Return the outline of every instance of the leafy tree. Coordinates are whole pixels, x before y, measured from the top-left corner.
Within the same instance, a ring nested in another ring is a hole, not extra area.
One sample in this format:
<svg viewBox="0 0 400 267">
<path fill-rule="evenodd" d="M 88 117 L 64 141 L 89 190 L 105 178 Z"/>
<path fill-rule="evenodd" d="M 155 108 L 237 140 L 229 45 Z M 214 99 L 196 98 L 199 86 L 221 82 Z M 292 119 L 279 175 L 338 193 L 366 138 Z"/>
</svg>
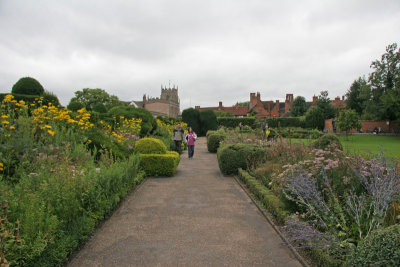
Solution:
<svg viewBox="0 0 400 267">
<path fill-rule="evenodd" d="M 182 118 L 183 122 L 187 123 L 190 128 L 191 126 L 193 130 L 197 133 L 201 133 L 201 127 L 200 114 L 199 110 L 191 108 L 189 108 L 182 111 Z"/>
<path fill-rule="evenodd" d="M 244 101 L 246 102 L 237 102 L 236 105 L 241 106 L 248 106 L 250 102 L 248 101 Z"/>
<path fill-rule="evenodd" d="M 312 128 L 316 128 L 320 130 L 323 130 L 325 125 L 325 119 L 323 115 L 323 113 L 320 107 L 316 106 L 314 106 L 307 111 L 306 116 L 306 123 L 307 127 Z"/>
<path fill-rule="evenodd" d="M 30 77 L 24 77 L 20 79 L 13 85 L 12 89 L 12 93 L 15 94 L 34 95 L 41 95 L 44 93 L 44 89 L 42 85 L 35 79 Z"/>
<path fill-rule="evenodd" d="M 337 123 L 337 125 L 341 131 L 345 131 L 346 133 L 346 140 L 348 140 L 348 135 L 351 129 L 357 129 L 358 131 L 361 129 L 361 125 L 359 121 L 359 117 L 356 111 L 351 109 L 350 109 L 340 112 L 339 117 Z"/>
<path fill-rule="evenodd" d="M 206 135 L 207 131 L 210 130 L 217 130 L 218 126 L 217 118 L 212 110 L 207 110 L 200 112 L 201 133 L 199 134 L 203 135 Z"/>
<path fill-rule="evenodd" d="M 328 96 L 328 91 L 321 91 L 316 104 L 323 116 L 324 120 L 334 118 L 336 115 L 336 108 L 330 104 L 331 101 Z"/>
<path fill-rule="evenodd" d="M 88 111 L 92 111 L 97 104 L 103 104 L 107 111 L 108 110 L 115 106 L 119 106 L 124 104 L 117 97 L 113 95 L 109 95 L 105 90 L 101 89 L 94 89 L 86 88 L 81 91 L 76 91 L 75 93 L 75 97 L 74 97 L 70 100 L 70 104 L 72 102 L 78 102 L 82 104 Z"/>
<path fill-rule="evenodd" d="M 77 101 L 70 101 L 70 102 L 67 107 L 69 110 L 77 112 L 76 111 L 84 107 L 82 103 Z"/>
<path fill-rule="evenodd" d="M 386 53 L 382 54 L 381 60 L 372 61 L 371 67 L 375 70 L 368 76 L 372 91 L 372 99 L 379 111 L 380 119 L 396 119 L 400 118 L 398 115 L 399 112 L 398 101 L 400 86 L 400 48 L 396 49 L 398 44 L 394 43 L 386 47 Z"/>
<path fill-rule="evenodd" d="M 355 110 L 359 115 L 361 115 L 365 109 L 367 104 L 370 99 L 371 101 L 371 89 L 369 85 L 364 77 L 359 77 L 358 79 L 353 82 L 346 94 L 346 99 L 347 97 L 346 104 L 347 108 Z"/>
<path fill-rule="evenodd" d="M 290 111 L 291 115 L 295 117 L 304 115 L 305 114 L 307 110 L 307 106 L 306 99 L 302 96 L 297 96 L 294 100 L 290 108 Z"/>
</svg>

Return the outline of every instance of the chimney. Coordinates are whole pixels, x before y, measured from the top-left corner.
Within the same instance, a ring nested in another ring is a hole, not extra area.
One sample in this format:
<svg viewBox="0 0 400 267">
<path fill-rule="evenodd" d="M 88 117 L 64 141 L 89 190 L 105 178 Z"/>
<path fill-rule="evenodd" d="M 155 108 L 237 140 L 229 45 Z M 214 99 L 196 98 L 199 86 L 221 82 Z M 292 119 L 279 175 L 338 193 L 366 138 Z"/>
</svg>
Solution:
<svg viewBox="0 0 400 267">
<path fill-rule="evenodd" d="M 275 107 L 279 112 L 279 107 L 280 109 L 279 105 L 280 107 L 279 100 L 276 100 L 276 104 Z"/>
<path fill-rule="evenodd" d="M 312 102 L 313 102 L 314 105 L 318 100 L 318 97 L 314 95 L 313 98 Z"/>
<path fill-rule="evenodd" d="M 257 100 L 260 100 L 260 92 L 257 92 Z"/>
<path fill-rule="evenodd" d="M 342 96 L 342 101 L 345 101 L 345 96 Z"/>
<path fill-rule="evenodd" d="M 222 101 L 219 101 L 219 108 L 222 108 Z"/>
<path fill-rule="evenodd" d="M 199 110 L 200 108 L 200 106 L 195 106 L 195 109 Z"/>
</svg>

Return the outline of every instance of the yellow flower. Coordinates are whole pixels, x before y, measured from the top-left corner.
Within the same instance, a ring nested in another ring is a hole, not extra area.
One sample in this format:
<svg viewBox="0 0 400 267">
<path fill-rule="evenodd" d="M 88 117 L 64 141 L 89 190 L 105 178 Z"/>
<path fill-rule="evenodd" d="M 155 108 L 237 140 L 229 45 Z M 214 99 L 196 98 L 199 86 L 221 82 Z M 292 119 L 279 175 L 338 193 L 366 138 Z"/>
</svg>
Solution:
<svg viewBox="0 0 400 267">
<path fill-rule="evenodd" d="M 2 115 L 1 118 L 6 119 L 8 118 L 8 115 Z"/>
<path fill-rule="evenodd" d="M 14 126 L 10 126 L 10 130 L 14 130 L 16 128 Z"/>
<path fill-rule="evenodd" d="M 13 95 L 9 94 L 7 95 L 6 95 L 3 101 L 6 102 L 11 102 L 14 97 Z"/>
<path fill-rule="evenodd" d="M 54 136 L 55 132 L 51 130 L 47 130 L 47 131 L 50 135 Z"/>
<path fill-rule="evenodd" d="M 0 171 L 1 171 L 5 170 L 3 168 L 4 166 L 2 162 L 0 162 Z"/>
<path fill-rule="evenodd" d="M 5 124 L 9 124 L 9 122 L 5 120 L 3 120 L 2 123 Z"/>
<path fill-rule="evenodd" d="M 43 126 L 48 129 L 52 129 L 52 126 L 48 125 Z"/>
</svg>

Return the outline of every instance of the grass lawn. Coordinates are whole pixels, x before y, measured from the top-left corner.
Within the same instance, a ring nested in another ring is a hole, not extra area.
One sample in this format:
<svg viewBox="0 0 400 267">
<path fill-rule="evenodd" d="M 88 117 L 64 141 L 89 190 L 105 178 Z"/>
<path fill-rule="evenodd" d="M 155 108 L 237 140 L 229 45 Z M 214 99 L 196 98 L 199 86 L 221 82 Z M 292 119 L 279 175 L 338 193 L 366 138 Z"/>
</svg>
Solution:
<svg viewBox="0 0 400 267">
<path fill-rule="evenodd" d="M 400 136 L 378 136 L 380 135 L 364 136 L 357 135 L 353 136 L 349 136 L 347 141 L 345 136 L 339 136 L 345 152 L 351 154 L 360 154 L 367 155 L 370 153 L 376 154 L 379 151 L 380 147 L 388 158 L 396 158 L 400 160 Z M 307 144 L 309 143 L 309 139 L 292 139 L 292 141 L 298 140 L 303 142 Z"/>
</svg>

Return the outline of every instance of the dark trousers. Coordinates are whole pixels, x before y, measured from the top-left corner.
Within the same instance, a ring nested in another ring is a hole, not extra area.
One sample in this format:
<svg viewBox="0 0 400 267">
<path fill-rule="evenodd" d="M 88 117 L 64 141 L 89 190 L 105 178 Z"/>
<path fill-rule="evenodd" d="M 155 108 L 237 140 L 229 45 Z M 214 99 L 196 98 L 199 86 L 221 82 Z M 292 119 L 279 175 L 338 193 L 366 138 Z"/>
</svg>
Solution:
<svg viewBox="0 0 400 267">
<path fill-rule="evenodd" d="M 180 154 L 182 153 L 181 148 L 182 141 L 180 140 L 174 140 L 174 150 Z"/>
<path fill-rule="evenodd" d="M 189 158 L 192 158 L 194 153 L 194 145 L 190 145 L 189 147 L 188 145 L 188 154 Z"/>
</svg>

